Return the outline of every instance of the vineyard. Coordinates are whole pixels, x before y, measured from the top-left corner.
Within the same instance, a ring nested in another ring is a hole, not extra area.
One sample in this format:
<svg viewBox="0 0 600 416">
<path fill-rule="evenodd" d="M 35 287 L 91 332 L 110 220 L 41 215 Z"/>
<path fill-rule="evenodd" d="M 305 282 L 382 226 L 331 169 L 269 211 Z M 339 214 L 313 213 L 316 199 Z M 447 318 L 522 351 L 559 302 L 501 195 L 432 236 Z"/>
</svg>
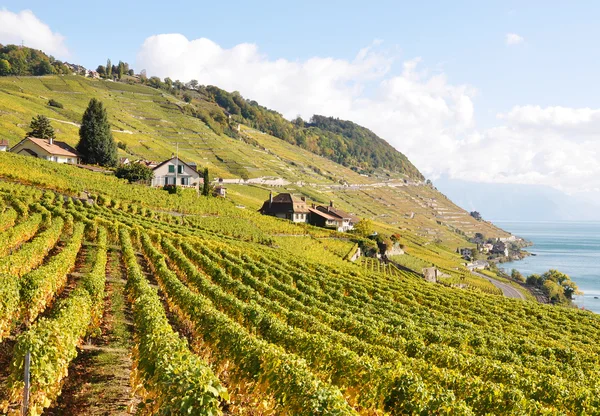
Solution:
<svg viewBox="0 0 600 416">
<path fill-rule="evenodd" d="M 53 191 L 0 181 L 0 411 L 13 415 L 21 414 L 25 394 L 24 370 L 26 358 L 30 358 L 28 414 L 158 414 L 226 415 L 525 414 L 599 414 L 600 403 L 600 319 L 591 313 L 504 298 L 475 279 L 471 281 L 459 270 L 450 275 L 448 285 L 425 283 L 419 274 L 369 258 L 354 264 L 343 259 L 353 244 L 339 239 L 320 240 L 305 228 L 301 237 L 277 237 L 276 221 L 256 222 L 252 216 L 232 211 L 229 225 L 225 216 L 217 217 L 219 205 L 200 205 L 219 220 L 211 224 L 207 216 L 175 216 L 140 205 L 137 201 L 99 195 L 94 205 Z M 95 381 L 85 378 L 86 354 L 97 347 L 108 322 L 120 313 L 130 320 L 132 342 L 108 346 L 111 352 L 123 350 L 127 388 L 120 392 L 124 407 L 117 413 L 110 409 L 113 398 L 100 396 L 97 413 L 79 403 L 77 408 L 68 407 L 78 398 L 78 390 Z M 428 255 L 449 266 L 451 257 L 435 247 Z M 122 292 L 123 304 L 106 302 Z M 309 247 L 321 243 L 322 256 Z M 476 291 L 456 288 L 462 282 Z M 125 280 L 122 286 L 114 285 L 118 277 Z M 415 239 L 414 252 L 420 253 Z"/>
</svg>

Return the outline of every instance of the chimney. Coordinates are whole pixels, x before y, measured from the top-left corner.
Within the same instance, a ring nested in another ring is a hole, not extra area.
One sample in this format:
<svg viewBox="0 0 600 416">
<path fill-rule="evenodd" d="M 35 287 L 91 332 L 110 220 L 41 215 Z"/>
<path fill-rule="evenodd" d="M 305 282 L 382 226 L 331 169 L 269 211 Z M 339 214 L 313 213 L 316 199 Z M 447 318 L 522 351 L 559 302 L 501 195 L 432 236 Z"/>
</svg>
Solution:
<svg viewBox="0 0 600 416">
<path fill-rule="evenodd" d="M 271 208 L 273 201 L 273 196 L 272 191 L 270 191 L 269 198 L 269 208 Z"/>
<path fill-rule="evenodd" d="M 48 140 L 50 145 L 53 145 L 53 139 L 51 136 Z"/>
<path fill-rule="evenodd" d="M 329 206 L 333 208 L 334 205 L 332 200 L 330 200 L 330 205 Z"/>
</svg>

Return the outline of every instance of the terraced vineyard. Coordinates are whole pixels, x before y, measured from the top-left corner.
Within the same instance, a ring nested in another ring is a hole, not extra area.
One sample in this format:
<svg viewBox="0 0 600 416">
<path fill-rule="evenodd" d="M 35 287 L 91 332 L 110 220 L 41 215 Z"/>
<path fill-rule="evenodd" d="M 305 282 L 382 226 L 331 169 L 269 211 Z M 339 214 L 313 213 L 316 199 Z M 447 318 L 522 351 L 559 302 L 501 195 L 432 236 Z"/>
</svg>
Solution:
<svg viewBox="0 0 600 416">
<path fill-rule="evenodd" d="M 163 414 L 230 415 L 475 414 L 597 414 L 600 408 L 600 319 L 591 313 L 505 298 L 497 295 L 427 283 L 416 273 L 370 260 L 355 265 L 343 259 L 348 243 L 328 241 L 330 253 L 322 258 L 294 253 L 292 236 L 278 243 L 276 221 L 230 211 L 219 205 L 198 206 L 212 211 L 219 227 L 207 223 L 206 217 L 173 215 L 147 208 L 122 193 L 123 199 L 99 195 L 91 205 L 64 194 L 8 182 L 0 182 L 0 369 L 0 400 L 4 413 L 20 414 L 24 392 L 23 370 L 26 353 L 31 354 L 31 384 L 29 414 L 105 414 L 116 414 L 111 404 L 117 399 L 125 403 L 119 414 Z M 112 379 L 85 378 L 95 365 L 84 360 L 89 349 L 101 349 L 98 338 L 119 313 L 130 318 L 132 343 L 108 344 L 106 350 L 123 355 L 130 386 L 111 396 L 99 395 L 92 405 L 81 389 L 108 387 Z M 120 287 L 114 284 L 117 275 L 126 279 L 123 304 L 114 301 Z M 240 221 L 227 228 L 226 220 Z M 440 259 L 450 259 L 440 251 Z"/>
</svg>

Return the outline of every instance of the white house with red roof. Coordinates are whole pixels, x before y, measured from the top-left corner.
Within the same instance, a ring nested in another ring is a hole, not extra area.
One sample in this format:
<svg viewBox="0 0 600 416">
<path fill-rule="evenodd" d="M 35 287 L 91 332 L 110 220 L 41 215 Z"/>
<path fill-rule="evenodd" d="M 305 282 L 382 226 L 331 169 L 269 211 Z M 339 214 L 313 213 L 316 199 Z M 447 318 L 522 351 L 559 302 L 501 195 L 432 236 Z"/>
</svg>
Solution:
<svg viewBox="0 0 600 416">
<path fill-rule="evenodd" d="M 73 147 L 63 142 L 50 139 L 42 139 L 31 137 L 27 137 L 10 149 L 10 152 L 28 156 L 31 156 L 59 163 L 78 164 L 80 163 L 81 156 Z"/>
</svg>

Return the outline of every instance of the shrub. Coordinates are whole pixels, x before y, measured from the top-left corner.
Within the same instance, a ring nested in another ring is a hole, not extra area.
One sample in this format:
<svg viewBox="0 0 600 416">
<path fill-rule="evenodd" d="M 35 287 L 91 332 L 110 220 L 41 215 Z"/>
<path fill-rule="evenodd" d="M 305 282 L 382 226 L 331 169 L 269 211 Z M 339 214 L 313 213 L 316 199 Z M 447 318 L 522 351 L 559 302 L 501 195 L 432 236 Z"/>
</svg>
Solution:
<svg viewBox="0 0 600 416">
<path fill-rule="evenodd" d="M 139 163 L 129 163 L 131 164 L 122 165 L 117 168 L 115 172 L 115 176 L 119 178 L 126 179 L 130 182 L 146 181 L 151 180 L 153 176 L 153 172 L 150 168 L 143 164 Z"/>
<path fill-rule="evenodd" d="M 53 99 L 51 99 L 48 101 L 48 105 L 52 107 L 59 108 L 64 108 L 64 105 L 61 103 Z"/>
</svg>

